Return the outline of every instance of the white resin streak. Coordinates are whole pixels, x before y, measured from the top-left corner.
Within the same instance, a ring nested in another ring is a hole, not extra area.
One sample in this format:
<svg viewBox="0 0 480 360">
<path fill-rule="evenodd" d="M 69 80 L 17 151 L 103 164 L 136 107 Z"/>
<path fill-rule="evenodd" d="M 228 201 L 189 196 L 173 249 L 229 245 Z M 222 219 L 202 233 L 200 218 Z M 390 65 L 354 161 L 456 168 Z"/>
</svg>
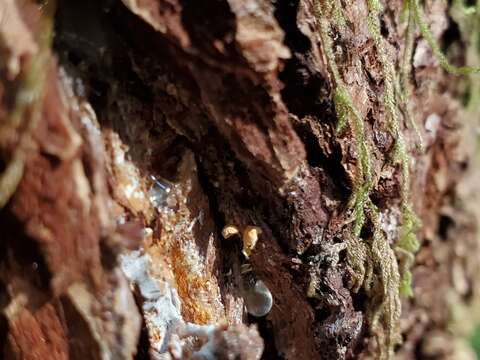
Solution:
<svg viewBox="0 0 480 360">
<path fill-rule="evenodd" d="M 154 350 L 159 353 L 164 353 L 167 349 L 171 332 L 178 324 L 183 322 L 180 310 L 181 306 L 176 290 L 170 286 L 167 282 L 162 282 L 152 278 L 148 272 L 149 256 L 140 251 L 136 250 L 121 256 L 121 266 L 125 275 L 133 285 L 137 287 L 143 300 L 142 309 L 152 343 L 151 344 Z"/>
</svg>

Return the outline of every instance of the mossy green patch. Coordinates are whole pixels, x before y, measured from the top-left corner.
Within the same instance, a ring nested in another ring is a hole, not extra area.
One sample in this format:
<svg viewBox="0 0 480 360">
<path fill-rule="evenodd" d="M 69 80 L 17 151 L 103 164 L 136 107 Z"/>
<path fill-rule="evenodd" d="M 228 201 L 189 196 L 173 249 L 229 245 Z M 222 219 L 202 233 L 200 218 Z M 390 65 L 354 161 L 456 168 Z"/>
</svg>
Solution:
<svg viewBox="0 0 480 360">
<path fill-rule="evenodd" d="M 376 339 L 379 358 L 389 358 L 392 354 L 393 348 L 400 340 L 398 326 L 401 309 L 399 294 L 400 277 L 394 251 L 387 242 L 378 222 L 378 212 L 370 198 L 370 194 L 372 186 L 371 151 L 365 136 L 364 121 L 345 86 L 338 69 L 332 47 L 332 41 L 328 33 L 328 23 L 325 14 L 335 14 L 341 13 L 337 2 L 332 0 L 324 4 L 316 3 L 315 10 L 324 51 L 334 86 L 333 100 L 338 119 L 337 132 L 342 132 L 348 125 L 351 129 L 357 156 L 357 170 L 353 185 L 349 206 L 353 211 L 354 221 L 352 231 L 352 236 L 347 242 L 347 260 L 353 272 L 351 287 L 353 291 L 359 291 L 362 287 L 370 298 L 367 310 L 367 319 L 372 333 Z M 388 90 L 384 100 L 389 103 L 387 107 L 390 111 L 395 108 L 394 77 L 387 61 L 384 61 L 384 67 L 388 71 Z M 366 214 L 374 228 L 372 239 L 367 242 L 360 238 L 361 231 L 366 221 Z M 400 132 L 397 125 L 392 125 L 396 139 Z M 337 27 L 342 24 L 335 15 L 333 15 L 334 23 Z M 398 152 L 404 158 L 404 145 Z M 397 121 L 396 113 L 392 121 Z M 375 22 L 371 22 L 372 26 L 377 26 Z"/>
<path fill-rule="evenodd" d="M 351 283 L 352 291 L 356 292 L 363 288 L 370 299 L 367 306 L 367 318 L 370 329 L 376 340 L 379 358 L 392 358 L 393 348 L 399 341 L 400 295 L 413 296 L 410 269 L 419 246 L 416 235 L 420 222 L 409 204 L 410 184 L 410 158 L 399 118 L 399 111 L 418 136 L 418 147 L 423 150 L 423 142 L 419 130 L 406 102 L 409 97 L 408 84 L 411 72 L 411 65 L 416 27 L 432 49 L 433 54 L 443 68 L 449 73 L 461 75 L 479 72 L 480 68 L 466 66 L 462 67 L 452 66 L 442 52 L 425 22 L 418 0 L 405 0 L 402 13 L 407 22 L 403 57 L 398 72 L 388 51 L 388 47 L 380 29 L 380 16 L 383 8 L 378 0 L 366 0 L 368 9 L 368 29 L 377 51 L 383 75 L 383 93 L 382 102 L 387 112 L 389 129 L 395 141 L 391 159 L 400 167 L 402 176 L 400 205 L 402 217 L 399 238 L 393 246 L 389 246 L 378 220 L 378 211 L 370 198 L 372 185 L 371 153 L 365 133 L 364 121 L 345 86 L 337 65 L 329 32 L 334 27 L 340 30 L 345 26 L 345 20 L 338 0 L 316 0 L 315 5 L 315 14 L 325 56 L 334 87 L 333 100 L 338 120 L 337 133 L 343 132 L 348 125 L 351 129 L 357 156 L 357 169 L 349 205 L 353 212 L 354 219 L 351 238 L 347 240 L 347 261 L 354 274 Z M 361 239 L 360 235 L 367 218 L 373 225 L 373 235 L 371 239 Z M 472 8 L 466 8 L 467 13 L 473 12 Z"/>
<path fill-rule="evenodd" d="M 368 24 L 370 33 L 373 39 L 379 55 L 379 60 L 382 66 L 384 78 L 384 95 L 383 102 L 388 112 L 389 124 L 390 130 L 395 140 L 393 159 L 400 164 L 402 174 L 401 195 L 402 227 L 399 241 L 397 242 L 396 247 L 402 256 L 409 259 L 402 262 L 409 265 L 412 263 L 413 254 L 418 248 L 418 242 L 415 235 L 415 231 L 417 227 L 418 221 L 415 216 L 409 205 L 409 198 L 410 174 L 409 170 L 410 160 L 405 141 L 402 130 L 401 131 L 397 112 L 398 108 L 396 103 L 395 92 L 396 71 L 392 60 L 386 50 L 385 41 L 381 34 L 379 15 L 380 17 L 381 6 L 378 0 L 367 0 L 368 8 Z M 410 266 L 400 266 L 400 293 L 404 295 L 411 295 L 411 281 Z"/>
</svg>

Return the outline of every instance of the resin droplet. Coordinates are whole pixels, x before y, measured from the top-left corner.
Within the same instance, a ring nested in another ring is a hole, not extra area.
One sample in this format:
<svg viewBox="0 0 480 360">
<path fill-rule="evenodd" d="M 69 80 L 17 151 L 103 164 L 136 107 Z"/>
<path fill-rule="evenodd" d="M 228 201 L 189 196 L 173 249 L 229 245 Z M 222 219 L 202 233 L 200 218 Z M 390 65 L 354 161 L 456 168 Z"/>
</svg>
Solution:
<svg viewBox="0 0 480 360">
<path fill-rule="evenodd" d="M 249 314 L 256 317 L 262 317 L 268 314 L 272 307 L 273 303 L 273 299 L 272 295 L 270 291 L 265 284 L 261 280 L 257 280 L 250 288 L 246 289 L 244 296 L 245 303 Z"/>
<path fill-rule="evenodd" d="M 171 190 L 169 185 L 156 179 L 155 177 L 151 176 L 153 182 L 150 189 L 148 194 L 150 202 L 153 207 L 157 208 L 165 205 L 169 194 Z"/>
</svg>

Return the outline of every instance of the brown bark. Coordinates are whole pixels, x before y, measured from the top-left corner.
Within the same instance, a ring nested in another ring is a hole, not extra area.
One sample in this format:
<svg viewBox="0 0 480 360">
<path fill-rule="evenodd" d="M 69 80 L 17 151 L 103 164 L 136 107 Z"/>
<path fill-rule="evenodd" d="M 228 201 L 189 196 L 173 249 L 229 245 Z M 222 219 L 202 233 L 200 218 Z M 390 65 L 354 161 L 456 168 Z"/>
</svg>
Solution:
<svg viewBox="0 0 480 360">
<path fill-rule="evenodd" d="M 425 40 L 416 33 L 408 80 L 409 100 L 399 108 L 400 126 L 411 161 L 409 202 L 423 223 L 417 235 L 420 245 L 413 267 L 413 298 L 402 298 L 400 322 L 384 310 L 398 290 L 398 283 L 385 294 L 384 266 L 398 276 L 399 263 L 366 261 L 362 266 L 372 266 L 372 275 L 359 282 L 347 253 L 353 231 L 352 211 L 349 200 L 358 182 L 360 157 L 353 127 L 337 133 L 338 105 L 332 100 L 336 85 L 313 1 L 209 0 L 57 1 L 55 12 L 53 2 L 0 0 L 0 152 L 1 156 L 0 223 L 0 357 L 8 359 L 121 359 L 236 358 L 335 359 L 387 357 L 398 328 L 404 341 L 394 349 L 400 359 L 472 357 L 465 340 L 470 330 L 460 323 L 476 324 L 478 255 L 475 135 L 478 112 L 476 79 L 445 74 Z M 402 168 L 392 158 L 396 142 L 384 97 L 386 82 L 379 49 L 372 38 L 367 1 L 339 1 L 346 26 L 336 27 L 333 15 L 326 18 L 340 75 L 364 124 L 364 142 L 369 150 L 372 184 L 369 195 L 378 210 L 378 224 L 386 250 L 396 249 L 402 222 Z M 443 2 L 423 1 L 429 27 L 438 41 L 447 44 L 452 61 L 461 65 L 477 61 L 476 50 L 470 47 L 477 24 Z M 387 56 L 401 69 L 406 25 L 401 19 L 402 0 L 384 2 L 379 18 Z M 267 316 L 256 318 L 244 311 L 251 280 L 262 280 L 273 296 L 273 305 Z M 376 219 L 365 204 L 366 219 L 358 240 L 367 247 L 374 242 Z M 248 259 L 242 253 L 242 234 L 247 228 L 261 231 Z M 417 137 L 405 114 L 411 113 L 426 146 L 419 150 Z M 221 235 L 225 225 L 233 225 L 240 233 L 227 238 Z"/>
</svg>

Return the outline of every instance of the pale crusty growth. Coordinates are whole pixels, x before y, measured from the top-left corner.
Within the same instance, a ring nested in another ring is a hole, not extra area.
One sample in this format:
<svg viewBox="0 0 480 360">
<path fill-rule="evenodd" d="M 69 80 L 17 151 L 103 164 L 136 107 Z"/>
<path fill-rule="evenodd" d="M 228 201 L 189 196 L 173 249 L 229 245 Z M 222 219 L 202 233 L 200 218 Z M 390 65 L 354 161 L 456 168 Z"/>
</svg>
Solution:
<svg viewBox="0 0 480 360">
<path fill-rule="evenodd" d="M 9 78 L 12 79 L 19 75 L 22 57 L 30 57 L 35 55 L 38 51 L 38 47 L 33 37 L 20 13 L 15 0 L 5 0 L 0 3 L 0 14 L 2 14 L 2 25 L 0 28 L 0 39 L 1 47 L 7 52 L 7 56 L 2 59 L 1 66 L 4 66 Z"/>
<path fill-rule="evenodd" d="M 114 189 L 114 196 L 120 204 L 131 211 L 135 215 L 142 215 L 149 219 L 151 218 L 152 214 L 151 204 L 146 193 L 146 186 L 138 168 L 128 158 L 128 146 L 124 144 L 117 133 L 110 131 L 105 134 L 107 140 L 108 148 L 111 158 L 111 171 L 116 180 L 116 185 Z"/>
<path fill-rule="evenodd" d="M 366 282 L 365 285 L 367 292 L 373 301 L 367 310 L 367 317 L 376 339 L 380 359 L 389 359 L 394 357 L 394 346 L 401 342 L 400 330 L 398 325 L 400 320 L 401 308 L 399 293 L 400 274 L 395 255 L 378 223 L 377 209 L 373 203 L 369 201 L 369 209 L 371 213 L 371 220 L 374 225 L 374 232 L 371 243 L 371 260 L 374 273 L 378 273 L 378 278 L 375 279 L 377 283 L 370 284 Z"/>
<path fill-rule="evenodd" d="M 227 352 L 246 359 L 258 360 L 263 350 L 262 340 L 254 327 L 249 328 L 243 325 L 236 325 L 232 328 L 220 325 L 226 321 L 224 309 L 220 299 L 217 281 L 212 272 L 211 264 L 206 261 L 202 252 L 195 241 L 195 227 L 205 226 L 202 213 L 195 214 L 194 210 L 188 207 L 188 195 L 194 192 L 195 182 L 195 173 L 191 156 L 187 154 L 181 167 L 182 179 L 179 183 L 169 184 L 169 191 L 162 195 L 166 198 L 157 204 L 158 196 L 150 197 L 154 201 L 158 219 L 162 227 L 161 235 L 149 229 L 145 233 L 147 237 L 143 248 L 123 254 L 121 262 L 122 269 L 141 299 L 141 305 L 149 336 L 151 356 L 164 359 L 201 358 Z M 117 180 L 121 181 L 125 178 L 131 179 L 128 174 L 140 174 L 130 162 L 129 166 L 119 167 L 115 173 Z M 246 229 L 250 245 L 257 232 L 255 227 Z M 224 230 L 224 235 L 233 235 L 238 229 L 234 226 L 227 226 Z M 124 202 L 130 211 L 135 211 L 134 202 Z M 251 344 L 252 348 L 233 346 L 243 342 Z M 213 238 L 209 235 L 207 252 L 211 251 Z M 204 342 L 200 343 L 193 338 L 205 334 Z M 116 195 L 125 200 L 123 191 Z M 122 169 L 128 173 L 121 175 Z M 139 177 L 134 182 L 142 182 Z M 123 152 L 121 158 L 126 158 Z"/>
<path fill-rule="evenodd" d="M 194 164 L 191 154 L 186 155 L 181 170 L 183 179 L 179 183 L 169 184 L 169 191 L 165 191 L 164 200 L 157 202 L 158 196 L 148 196 L 146 189 L 146 180 L 134 163 L 128 160 L 128 146 L 124 145 L 116 133 L 110 132 L 108 138 L 110 146 L 111 166 L 111 171 L 116 184 L 114 194 L 116 200 L 133 214 L 142 215 L 149 221 L 157 222 L 162 229 L 160 233 L 154 232 L 151 236 L 151 240 L 145 242 L 144 254 L 152 259 L 150 271 L 163 279 L 169 279 L 169 286 L 174 288 L 182 304 L 181 315 L 187 321 L 199 324 L 215 323 L 225 320 L 225 311 L 220 299 L 218 283 L 216 277 L 213 273 L 213 264 L 205 262 L 206 253 L 214 251 L 214 235 L 210 228 L 204 238 L 198 239 L 196 228 L 203 228 L 204 211 L 190 208 L 188 196 L 193 192 L 193 187 L 197 186 Z M 206 246 L 203 250 L 199 246 L 200 241 Z"/>
<path fill-rule="evenodd" d="M 208 359 L 225 358 L 220 355 L 226 353 L 230 357 L 252 360 L 259 359 L 263 351 L 263 343 L 254 326 L 248 327 L 242 324 L 228 326 L 223 324 L 217 325 L 204 325 L 185 322 L 181 314 L 181 302 L 175 289 L 166 281 L 154 276 L 150 271 L 152 258 L 139 249 L 126 254 L 121 259 L 122 268 L 126 276 L 137 290 L 142 300 L 142 309 L 148 332 L 151 347 L 150 354 L 154 359 Z"/>
<path fill-rule="evenodd" d="M 191 153 L 187 153 L 181 163 L 180 170 L 182 180 L 174 184 L 166 199 L 165 206 L 158 209 L 158 222 L 162 229 L 160 233 L 146 251 L 152 256 L 163 261 L 169 267 L 177 291 L 182 303 L 182 317 L 187 321 L 199 324 L 207 324 L 220 322 L 225 320 L 225 311 L 221 299 L 217 277 L 214 273 L 214 264 L 206 261 L 207 255 L 215 259 L 215 248 L 216 234 L 212 223 L 204 223 L 204 219 L 210 218 L 206 211 L 196 207 L 203 202 L 207 203 L 205 198 L 189 199 L 194 194 L 198 194 L 199 185 L 196 177 L 195 162 Z"/>
<path fill-rule="evenodd" d="M 148 332 L 152 349 L 159 354 L 166 352 L 172 329 L 178 322 L 182 321 L 180 300 L 176 291 L 168 282 L 152 277 L 149 269 L 151 260 L 149 256 L 138 249 L 122 256 L 121 261 L 122 270 L 132 285 L 136 287 L 142 299 L 142 309 Z"/>
<path fill-rule="evenodd" d="M 263 341 L 259 336 L 255 325 L 247 326 L 243 324 L 212 326 L 214 325 L 200 326 L 193 324 L 186 323 L 178 325 L 178 330 L 170 344 L 170 354 L 173 359 L 211 360 L 220 359 L 260 360 L 263 351 Z M 186 340 L 193 338 L 197 339 L 200 348 L 190 349 L 184 345 Z"/>
</svg>

